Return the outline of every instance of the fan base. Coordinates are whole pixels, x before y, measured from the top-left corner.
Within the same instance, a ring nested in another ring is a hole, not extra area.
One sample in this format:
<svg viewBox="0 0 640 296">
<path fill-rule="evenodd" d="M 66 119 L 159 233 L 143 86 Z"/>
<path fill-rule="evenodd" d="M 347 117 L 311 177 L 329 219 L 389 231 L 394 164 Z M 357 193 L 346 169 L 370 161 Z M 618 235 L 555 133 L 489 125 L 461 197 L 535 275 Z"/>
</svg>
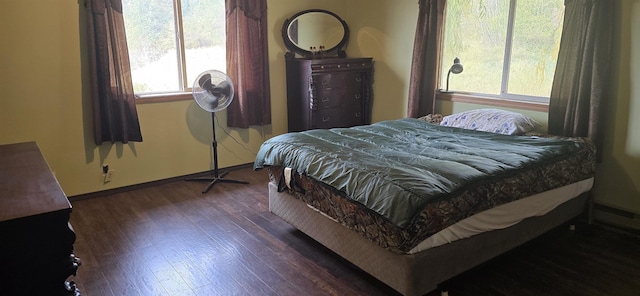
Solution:
<svg viewBox="0 0 640 296">
<path fill-rule="evenodd" d="M 206 193 L 217 183 L 229 183 L 244 184 L 248 184 L 250 183 L 246 181 L 227 179 L 222 178 L 229 172 L 227 171 L 224 172 L 220 173 L 218 176 L 214 177 L 203 177 L 186 179 L 186 181 L 188 181 L 209 182 L 209 183 L 202 192 L 202 193 Z"/>
</svg>

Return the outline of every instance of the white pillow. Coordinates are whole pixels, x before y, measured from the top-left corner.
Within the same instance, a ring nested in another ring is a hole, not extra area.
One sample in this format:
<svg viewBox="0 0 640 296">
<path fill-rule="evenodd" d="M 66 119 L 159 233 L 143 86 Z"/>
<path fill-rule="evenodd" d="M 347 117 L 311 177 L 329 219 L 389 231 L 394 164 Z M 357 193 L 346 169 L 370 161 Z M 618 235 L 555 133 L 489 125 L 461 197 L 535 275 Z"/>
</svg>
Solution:
<svg viewBox="0 0 640 296">
<path fill-rule="evenodd" d="M 489 132 L 511 135 L 517 135 L 527 133 L 534 129 L 537 123 L 532 119 L 522 114 L 498 109 L 477 109 L 453 114 L 444 117 L 441 123 L 442 126 L 448 126 L 468 129 Z"/>
</svg>

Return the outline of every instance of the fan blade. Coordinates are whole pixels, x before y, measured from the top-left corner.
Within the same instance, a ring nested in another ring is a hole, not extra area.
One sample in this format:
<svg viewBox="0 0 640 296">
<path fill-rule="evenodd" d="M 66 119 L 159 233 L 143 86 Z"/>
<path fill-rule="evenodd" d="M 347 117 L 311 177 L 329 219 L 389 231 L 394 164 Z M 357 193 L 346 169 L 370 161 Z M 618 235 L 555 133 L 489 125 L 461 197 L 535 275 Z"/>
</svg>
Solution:
<svg viewBox="0 0 640 296">
<path fill-rule="evenodd" d="M 211 75 L 209 74 L 205 74 L 201 76 L 198 82 L 198 85 L 203 89 L 210 93 L 212 93 L 214 90 L 214 86 L 211 81 Z"/>
<path fill-rule="evenodd" d="M 230 94 L 231 89 L 231 85 L 226 81 L 222 81 L 217 85 L 213 86 L 212 93 L 215 95 L 220 97 L 221 96 L 228 97 Z"/>
</svg>

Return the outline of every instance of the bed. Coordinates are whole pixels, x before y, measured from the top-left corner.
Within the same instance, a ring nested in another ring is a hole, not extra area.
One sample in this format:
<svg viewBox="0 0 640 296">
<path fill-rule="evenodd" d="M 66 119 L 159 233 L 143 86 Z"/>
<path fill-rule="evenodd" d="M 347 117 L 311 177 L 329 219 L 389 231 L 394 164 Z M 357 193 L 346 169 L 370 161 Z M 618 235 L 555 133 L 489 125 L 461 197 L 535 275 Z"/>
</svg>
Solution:
<svg viewBox="0 0 640 296">
<path fill-rule="evenodd" d="M 259 151 L 254 164 L 255 169 L 267 168 L 269 172 L 269 209 L 304 233 L 404 295 L 422 295 L 436 289 L 440 283 L 572 219 L 584 212 L 589 202 L 595 168 L 595 150 L 590 141 L 582 138 L 566 138 L 523 135 L 518 136 L 478 131 L 434 124 L 415 119 L 406 118 L 357 127 L 307 131 L 281 135 L 265 141 Z"/>
</svg>

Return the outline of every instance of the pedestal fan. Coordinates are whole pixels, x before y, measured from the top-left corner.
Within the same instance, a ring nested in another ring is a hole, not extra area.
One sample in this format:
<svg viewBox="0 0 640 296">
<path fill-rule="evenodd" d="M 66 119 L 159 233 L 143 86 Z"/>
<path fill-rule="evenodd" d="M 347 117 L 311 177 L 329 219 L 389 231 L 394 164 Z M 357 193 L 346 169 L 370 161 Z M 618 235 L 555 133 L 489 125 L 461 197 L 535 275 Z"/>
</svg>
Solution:
<svg viewBox="0 0 640 296">
<path fill-rule="evenodd" d="M 212 186 L 219 182 L 232 183 L 249 184 L 245 181 L 227 179 L 223 178 L 229 171 L 219 173 L 215 121 L 215 112 L 223 110 L 229 106 L 233 99 L 234 93 L 234 89 L 232 81 L 225 73 L 215 70 L 209 70 L 200 74 L 196 79 L 193 86 L 192 91 L 193 98 L 200 108 L 211 113 L 212 125 L 212 132 L 213 138 L 212 143 L 214 168 L 213 177 L 188 178 L 187 181 L 200 181 L 209 183 L 201 193 L 207 193 Z"/>
</svg>

